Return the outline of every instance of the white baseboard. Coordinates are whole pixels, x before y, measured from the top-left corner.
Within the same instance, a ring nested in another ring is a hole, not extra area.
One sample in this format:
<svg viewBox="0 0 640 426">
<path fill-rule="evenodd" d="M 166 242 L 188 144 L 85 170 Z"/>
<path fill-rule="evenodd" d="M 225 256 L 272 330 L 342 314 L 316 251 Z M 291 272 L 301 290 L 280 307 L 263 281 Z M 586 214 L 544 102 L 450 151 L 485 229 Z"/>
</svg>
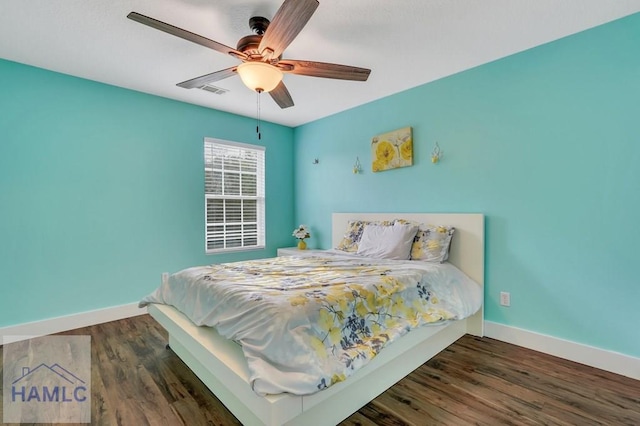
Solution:
<svg viewBox="0 0 640 426">
<path fill-rule="evenodd" d="M 0 344 L 6 344 L 27 339 L 32 337 L 48 335 L 75 329 L 131 317 L 147 313 L 147 308 L 139 308 L 137 303 L 123 305 L 117 306 L 54 318 L 0 328 Z"/>
<path fill-rule="evenodd" d="M 538 333 L 489 321 L 485 321 L 485 336 L 562 358 L 635 379 L 640 381 L 640 359 L 619 353 L 598 348 Z"/>
</svg>

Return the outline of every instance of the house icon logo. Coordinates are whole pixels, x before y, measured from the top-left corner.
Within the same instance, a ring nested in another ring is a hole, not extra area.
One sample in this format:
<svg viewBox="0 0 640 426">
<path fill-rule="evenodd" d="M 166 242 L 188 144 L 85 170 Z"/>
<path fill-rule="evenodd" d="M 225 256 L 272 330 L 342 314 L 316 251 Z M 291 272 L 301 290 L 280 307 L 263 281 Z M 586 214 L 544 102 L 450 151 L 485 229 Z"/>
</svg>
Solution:
<svg viewBox="0 0 640 426">
<path fill-rule="evenodd" d="M 12 383 L 11 392 L 11 402 L 30 402 L 34 401 L 43 403 L 50 402 L 66 403 L 71 402 L 83 402 L 87 400 L 87 391 L 86 382 L 68 370 L 56 363 L 50 366 L 41 362 L 36 368 L 23 367 L 21 376 Z"/>
<path fill-rule="evenodd" d="M 85 335 L 17 336 L 23 339 L 8 338 L 11 342 L 3 345 L 2 366 L 0 372 L 2 374 L 1 419 L 4 423 L 40 424 L 83 423 L 91 423 L 92 392 L 91 343 L 91 336 Z"/>
</svg>

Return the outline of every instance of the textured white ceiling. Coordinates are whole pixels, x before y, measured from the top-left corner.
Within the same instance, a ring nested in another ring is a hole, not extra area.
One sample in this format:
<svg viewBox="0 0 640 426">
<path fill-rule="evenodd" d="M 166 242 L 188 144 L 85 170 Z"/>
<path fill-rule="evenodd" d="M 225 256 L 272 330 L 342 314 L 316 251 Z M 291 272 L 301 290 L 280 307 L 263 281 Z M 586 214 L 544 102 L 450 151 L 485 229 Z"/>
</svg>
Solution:
<svg viewBox="0 0 640 426">
<path fill-rule="evenodd" d="M 354 82 L 289 75 L 284 80 L 296 105 L 283 111 L 265 94 L 262 103 L 262 119 L 290 126 L 303 124 L 586 29 L 640 11 L 640 0 L 320 0 L 320 5 L 308 24 L 285 52 L 284 58 L 330 62 L 373 69 L 368 82 Z M 233 47 L 239 38 L 250 33 L 248 18 L 258 15 L 271 19 L 281 4 L 280 0 L 0 0 L 0 58 L 6 59 L 93 80 L 251 117 L 256 113 L 256 94 L 244 87 L 237 76 L 214 83 L 230 92 L 218 95 L 195 89 L 187 90 L 174 85 L 179 82 L 237 64 L 235 59 L 127 19 L 128 12 L 136 11 Z"/>
</svg>

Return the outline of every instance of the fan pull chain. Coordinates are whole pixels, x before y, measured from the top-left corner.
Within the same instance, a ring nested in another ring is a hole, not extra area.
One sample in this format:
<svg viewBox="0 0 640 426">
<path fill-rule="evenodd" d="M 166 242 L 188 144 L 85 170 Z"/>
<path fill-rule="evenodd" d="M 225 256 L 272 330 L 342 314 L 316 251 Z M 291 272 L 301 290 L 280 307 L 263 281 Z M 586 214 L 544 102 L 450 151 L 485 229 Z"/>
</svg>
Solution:
<svg viewBox="0 0 640 426">
<path fill-rule="evenodd" d="M 260 109 L 261 111 L 260 104 L 260 96 L 262 92 L 261 88 L 256 90 L 257 94 L 257 122 L 256 131 L 258 136 L 258 140 L 261 140 L 260 123 L 261 125 Z"/>
</svg>

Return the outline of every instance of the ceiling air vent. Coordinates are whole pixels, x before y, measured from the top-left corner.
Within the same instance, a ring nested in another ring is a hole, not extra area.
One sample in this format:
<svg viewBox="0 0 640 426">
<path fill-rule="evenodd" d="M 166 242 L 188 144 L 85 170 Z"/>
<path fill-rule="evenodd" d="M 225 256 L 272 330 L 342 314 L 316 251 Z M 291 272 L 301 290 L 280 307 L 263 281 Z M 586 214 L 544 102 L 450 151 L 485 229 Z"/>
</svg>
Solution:
<svg viewBox="0 0 640 426">
<path fill-rule="evenodd" d="M 205 85 L 200 87 L 201 90 L 204 90 L 215 94 L 222 95 L 228 92 L 230 90 L 226 89 L 223 89 L 223 88 L 211 85 Z"/>
</svg>

